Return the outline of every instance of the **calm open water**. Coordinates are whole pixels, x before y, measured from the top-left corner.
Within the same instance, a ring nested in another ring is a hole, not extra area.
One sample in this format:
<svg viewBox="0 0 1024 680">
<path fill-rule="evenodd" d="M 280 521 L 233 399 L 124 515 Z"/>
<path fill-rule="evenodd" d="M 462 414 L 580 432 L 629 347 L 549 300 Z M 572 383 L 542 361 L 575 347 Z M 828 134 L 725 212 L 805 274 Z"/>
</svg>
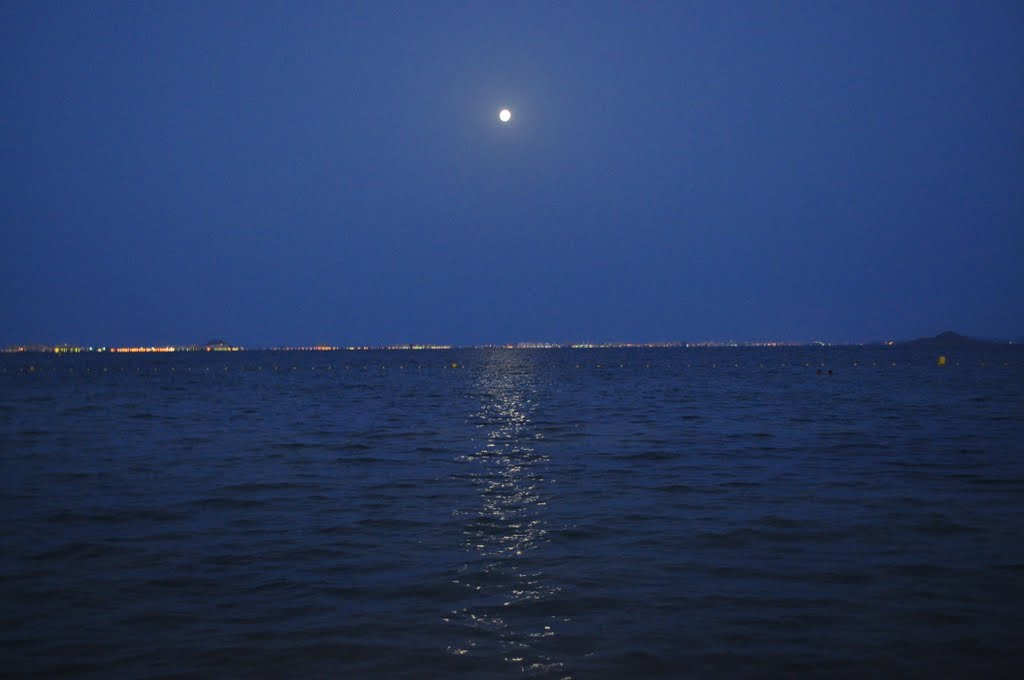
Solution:
<svg viewBox="0 0 1024 680">
<path fill-rule="evenodd" d="M 1024 667 L 1024 350 L 1009 348 L 954 352 L 941 369 L 933 352 L 862 348 L 550 350 L 194 354 L 163 356 L 0 355 L 0 656 L 4 673 L 58 676 L 461 677 L 644 677 L 1012 675 Z"/>
</svg>

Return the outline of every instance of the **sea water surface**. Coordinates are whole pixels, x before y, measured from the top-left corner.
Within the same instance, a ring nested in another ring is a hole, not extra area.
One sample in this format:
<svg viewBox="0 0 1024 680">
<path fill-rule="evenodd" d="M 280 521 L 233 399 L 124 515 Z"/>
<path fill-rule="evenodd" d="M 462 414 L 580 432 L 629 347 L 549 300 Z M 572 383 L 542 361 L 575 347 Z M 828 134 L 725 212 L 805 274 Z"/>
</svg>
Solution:
<svg viewBox="0 0 1024 680">
<path fill-rule="evenodd" d="M 5 674 L 51 677 L 554 677 L 1009 676 L 1024 667 L 1024 351 L 1008 347 L 960 351 L 940 368 L 933 353 L 886 348 L 780 348 L 207 353 L 142 356 L 0 355 L 0 656 Z"/>
</svg>

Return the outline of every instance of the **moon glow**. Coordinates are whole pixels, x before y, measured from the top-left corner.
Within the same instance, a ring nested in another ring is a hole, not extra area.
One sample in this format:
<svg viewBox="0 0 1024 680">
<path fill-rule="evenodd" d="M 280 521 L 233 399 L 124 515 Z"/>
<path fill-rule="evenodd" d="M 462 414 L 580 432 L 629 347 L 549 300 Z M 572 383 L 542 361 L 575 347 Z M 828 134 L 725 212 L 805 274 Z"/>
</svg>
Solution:
<svg viewBox="0 0 1024 680">
<path fill-rule="evenodd" d="M 504 123 L 508 123 L 511 119 L 512 115 L 510 109 L 502 109 L 498 115 L 500 121 Z"/>
</svg>

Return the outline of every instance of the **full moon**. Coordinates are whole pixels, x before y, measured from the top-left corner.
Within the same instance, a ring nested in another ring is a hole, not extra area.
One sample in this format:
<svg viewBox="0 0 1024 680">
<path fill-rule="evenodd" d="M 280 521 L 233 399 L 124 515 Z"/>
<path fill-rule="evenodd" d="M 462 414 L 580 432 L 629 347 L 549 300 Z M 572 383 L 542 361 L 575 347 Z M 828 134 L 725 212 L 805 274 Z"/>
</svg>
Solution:
<svg viewBox="0 0 1024 680">
<path fill-rule="evenodd" d="M 510 109 L 502 109 L 498 115 L 500 121 L 504 123 L 509 122 L 512 116 Z"/>
</svg>

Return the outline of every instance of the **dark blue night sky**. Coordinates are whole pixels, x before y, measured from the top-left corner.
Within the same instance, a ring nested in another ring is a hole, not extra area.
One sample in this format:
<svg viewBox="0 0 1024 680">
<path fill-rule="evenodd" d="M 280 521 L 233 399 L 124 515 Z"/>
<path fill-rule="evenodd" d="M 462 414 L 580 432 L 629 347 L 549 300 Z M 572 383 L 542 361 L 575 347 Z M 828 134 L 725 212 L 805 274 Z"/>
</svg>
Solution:
<svg viewBox="0 0 1024 680">
<path fill-rule="evenodd" d="M 1024 9 L 1020 2 L 680 3 L 496 3 L 5 2 L 0 9 L 0 150 L 2 154 L 0 342 L 189 343 L 220 337 L 247 345 L 338 343 L 759 339 L 856 341 L 929 335 L 950 328 L 976 336 L 1013 338 L 1024 335 Z M 503 105 L 515 114 L 509 126 L 496 119 Z"/>
</svg>

